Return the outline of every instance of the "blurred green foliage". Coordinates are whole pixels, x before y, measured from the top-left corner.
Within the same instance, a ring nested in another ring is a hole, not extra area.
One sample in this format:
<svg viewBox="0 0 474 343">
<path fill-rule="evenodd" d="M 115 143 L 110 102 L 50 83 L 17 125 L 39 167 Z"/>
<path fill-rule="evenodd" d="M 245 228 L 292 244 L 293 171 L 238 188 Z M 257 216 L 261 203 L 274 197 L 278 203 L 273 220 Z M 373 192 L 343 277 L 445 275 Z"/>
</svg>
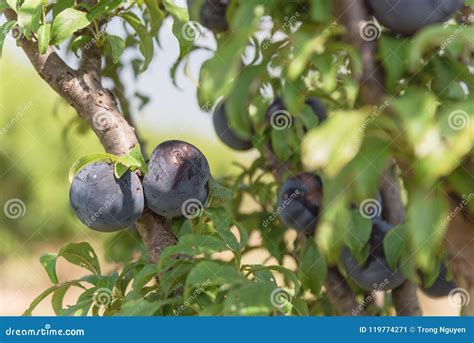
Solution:
<svg viewBox="0 0 474 343">
<path fill-rule="evenodd" d="M 2 207 L 9 199 L 18 198 L 26 205 L 24 215 L 17 219 L 8 218 L 2 210 L 0 225 L 0 256 L 30 246 L 31 241 L 62 240 L 84 230 L 73 216 L 69 208 L 67 172 L 72 163 L 84 153 L 101 149 L 93 134 L 86 132 L 80 135 L 74 134 L 81 127 L 73 110 L 59 100 L 58 96 L 37 76 L 30 66 L 19 64 L 6 56 L 0 62 L 0 72 L 2 80 L 0 87 L 0 190 L 0 203 Z"/>
</svg>

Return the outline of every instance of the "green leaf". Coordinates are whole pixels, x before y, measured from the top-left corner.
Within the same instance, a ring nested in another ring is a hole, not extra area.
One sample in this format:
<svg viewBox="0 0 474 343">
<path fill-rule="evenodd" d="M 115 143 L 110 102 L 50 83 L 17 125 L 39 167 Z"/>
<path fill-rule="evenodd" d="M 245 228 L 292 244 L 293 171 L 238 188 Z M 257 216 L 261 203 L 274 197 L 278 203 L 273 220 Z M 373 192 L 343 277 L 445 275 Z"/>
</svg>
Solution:
<svg viewBox="0 0 474 343">
<path fill-rule="evenodd" d="M 80 35 L 76 37 L 71 41 L 70 48 L 74 53 L 77 56 L 75 57 L 79 57 L 77 53 L 78 50 L 88 43 L 93 39 L 93 37 L 89 35 Z"/>
<path fill-rule="evenodd" d="M 286 280 L 287 280 L 291 281 L 294 287 L 294 294 L 299 294 L 301 286 L 301 285 L 297 277 L 294 272 L 282 266 L 274 265 L 270 266 L 266 266 L 266 267 L 262 266 L 258 266 L 256 267 L 261 267 L 276 271 L 282 274 Z"/>
<path fill-rule="evenodd" d="M 33 300 L 29 307 L 22 315 L 23 316 L 31 316 L 33 311 L 38 305 L 42 301 L 49 295 L 58 289 L 61 286 L 55 285 L 47 289 L 37 297 Z"/>
<path fill-rule="evenodd" d="M 369 240 L 371 235 L 372 227 L 372 223 L 371 219 L 362 217 L 357 209 L 349 211 L 350 217 L 345 233 L 345 242 L 348 246 L 353 254 L 356 255 L 360 254 L 362 250 Z"/>
<path fill-rule="evenodd" d="M 125 174 L 127 170 L 134 170 L 138 169 L 146 173 L 148 172 L 148 168 L 146 163 L 141 153 L 140 146 L 136 144 L 128 154 L 119 157 L 115 164 L 115 174 L 117 178 L 121 177 Z"/>
<path fill-rule="evenodd" d="M 104 14 L 110 13 L 115 9 L 120 6 L 123 2 L 122 0 L 102 0 L 94 6 L 88 11 L 90 15 L 92 20 L 97 18 Z"/>
<path fill-rule="evenodd" d="M 140 19 L 137 15 L 132 12 L 126 12 L 119 15 L 134 29 L 137 34 L 139 38 L 139 47 L 140 51 L 144 58 L 143 64 L 140 67 L 138 71 L 140 73 L 145 71 L 150 63 L 153 57 L 154 48 L 153 43 L 153 37 L 148 33 L 145 25 L 143 25 Z"/>
<path fill-rule="evenodd" d="M 159 311 L 159 307 L 156 302 L 152 302 L 144 299 L 135 299 L 127 302 L 123 305 L 119 312 L 115 313 L 114 316 L 153 316 L 155 312 Z"/>
<path fill-rule="evenodd" d="M 284 129 L 272 129 L 270 133 L 271 139 L 272 149 L 277 157 L 282 161 L 285 161 L 293 155 L 294 155 L 294 151 L 292 149 L 292 143 L 300 141 L 299 140 L 295 132 L 292 128 L 293 127 L 289 127 Z M 282 118 L 283 117 L 289 118 L 290 114 L 282 114 Z"/>
<path fill-rule="evenodd" d="M 252 136 L 252 129 L 249 114 L 249 108 L 250 98 L 257 90 L 261 83 L 259 79 L 261 74 L 263 74 L 265 66 L 258 65 L 256 66 L 249 66 L 243 69 L 241 72 L 233 82 L 233 88 L 229 95 L 225 101 L 225 114 L 227 118 L 229 126 L 236 135 L 243 139 L 250 139 Z"/>
<path fill-rule="evenodd" d="M 334 176 L 349 162 L 357 155 L 362 141 L 363 135 L 359 135 L 355 134 L 357 129 L 363 126 L 366 114 L 360 111 L 339 111 L 335 113 L 319 127 L 311 130 L 304 138 L 302 144 L 302 158 L 304 166 L 310 170 L 317 170 L 322 168 L 329 176 Z"/>
<path fill-rule="evenodd" d="M 74 281 L 69 281 L 58 285 L 54 285 L 47 289 L 34 299 L 28 308 L 24 312 L 21 316 L 31 316 L 33 311 L 38 305 L 42 301 L 48 296 L 52 293 L 59 289 L 64 287 L 68 287 L 72 285 L 83 288 L 77 280 L 72 280 Z"/>
<path fill-rule="evenodd" d="M 384 251 L 385 257 L 392 271 L 396 271 L 400 257 L 405 245 L 406 238 L 405 229 L 403 225 L 398 225 L 388 232 L 383 242 L 384 246 Z"/>
<path fill-rule="evenodd" d="M 407 215 L 408 220 L 406 224 L 409 240 L 412 244 L 412 250 L 415 254 L 415 260 L 418 266 L 424 271 L 429 271 L 433 266 L 440 245 L 446 231 L 448 222 L 446 218 L 448 214 L 448 204 L 442 192 L 430 191 L 429 193 L 415 187 L 415 189 L 408 189 L 410 195 L 409 199 Z"/>
<path fill-rule="evenodd" d="M 94 295 L 96 288 L 89 288 L 82 293 L 79 297 L 75 305 L 69 306 L 61 311 L 61 316 L 65 316 L 76 315 L 83 316 L 87 315 L 92 304 Z"/>
<path fill-rule="evenodd" d="M 0 57 L 2 57 L 3 47 L 5 39 L 9 32 L 13 29 L 16 24 L 16 21 L 12 20 L 5 23 L 0 27 Z"/>
<path fill-rule="evenodd" d="M 275 307 L 272 303 L 273 295 L 272 291 L 283 292 L 283 290 L 277 289 L 272 283 L 267 282 L 263 283 L 249 283 L 249 284 L 230 291 L 225 300 L 222 315 L 243 316 L 255 316 L 270 315 L 273 311 L 288 312 L 291 307 L 291 303 L 289 301 L 283 308 Z M 290 292 L 284 292 L 290 295 Z"/>
<path fill-rule="evenodd" d="M 311 19 L 316 22 L 322 23 L 326 22 L 331 18 L 332 12 L 332 2 L 329 0 L 313 0 L 311 3 Z"/>
<path fill-rule="evenodd" d="M 117 179 L 120 179 L 129 169 L 129 167 L 122 164 L 118 162 L 117 161 L 114 165 L 114 174 Z"/>
<path fill-rule="evenodd" d="M 209 196 L 217 198 L 223 201 L 227 201 L 232 199 L 232 194 L 233 194 L 231 190 L 221 185 L 211 176 L 210 180 L 209 181 Z"/>
<path fill-rule="evenodd" d="M 260 22 L 260 18 L 264 14 L 263 7 L 257 5 L 252 1 L 248 1 L 240 4 L 236 10 L 232 25 L 235 30 L 233 35 L 225 37 L 225 44 L 219 44 L 214 57 L 204 62 L 201 69 L 200 84 L 198 91 L 199 104 L 204 104 L 208 102 L 213 103 L 221 96 L 227 95 L 233 86 L 233 80 L 241 72 L 241 55 L 246 47 L 251 36 Z"/>
<path fill-rule="evenodd" d="M 0 11 L 7 9 L 11 8 L 10 7 L 6 1 L 4 0 L 0 0 Z"/>
<path fill-rule="evenodd" d="M 49 24 L 44 24 L 46 25 L 41 25 L 37 32 L 38 38 L 38 47 L 40 54 L 45 54 L 49 46 L 50 35 L 51 25 Z"/>
<path fill-rule="evenodd" d="M 210 254 L 225 251 L 229 249 L 224 241 L 219 238 L 213 236 L 207 235 L 183 235 L 177 245 L 169 247 L 164 250 L 161 255 L 159 264 L 163 268 L 172 256 L 180 254 L 184 255 L 195 256 L 201 254 Z"/>
<path fill-rule="evenodd" d="M 65 258 L 69 262 L 73 264 L 84 268 L 90 271 L 94 274 L 101 275 L 100 265 L 97 256 L 94 250 L 90 244 L 86 242 L 80 243 L 70 243 L 66 245 L 59 251 L 58 256 Z"/>
<path fill-rule="evenodd" d="M 130 156 L 135 162 L 135 166 L 139 169 L 145 173 L 149 173 L 148 172 L 147 164 L 141 152 L 141 149 L 139 145 L 135 145 L 131 150 L 127 156 Z"/>
<path fill-rule="evenodd" d="M 318 296 L 326 278 L 327 272 L 327 266 L 324 258 L 319 251 L 313 239 L 308 239 L 305 246 L 300 253 L 300 259 L 298 271 L 298 275 L 303 286 L 311 291 L 314 295 Z"/>
<path fill-rule="evenodd" d="M 397 83 L 403 76 L 408 68 L 408 55 L 411 44 L 411 40 L 401 39 L 388 35 L 382 35 L 380 42 L 380 53 L 383 65 L 386 72 L 386 85 L 391 92 L 395 91 Z"/>
<path fill-rule="evenodd" d="M 52 10 L 53 18 L 55 17 L 61 12 L 68 8 L 74 7 L 75 3 L 75 0 L 60 0 L 62 1 L 57 1 L 55 5 L 53 6 Z"/>
<path fill-rule="evenodd" d="M 460 42 L 464 44 L 472 49 L 472 40 L 474 36 L 474 26 L 467 26 L 460 28 L 460 25 L 450 25 L 438 24 L 428 26 L 415 35 L 413 40 L 409 54 L 409 66 L 412 71 L 417 71 L 424 62 L 423 55 L 426 52 L 432 53 L 432 48 L 439 48 L 437 47 L 445 48 Z"/>
<path fill-rule="evenodd" d="M 9 6 L 10 8 L 16 12 L 17 12 L 18 0 L 6 0 L 6 2 Z"/>
<path fill-rule="evenodd" d="M 64 297 L 68 290 L 69 290 L 70 286 L 71 285 L 67 284 L 59 288 L 53 293 L 52 300 L 51 299 L 53 309 L 56 315 L 58 315 L 58 316 L 62 313 L 63 309 L 63 303 Z"/>
<path fill-rule="evenodd" d="M 298 298 L 294 298 L 292 302 L 293 307 L 298 315 L 301 316 L 309 316 L 309 310 L 307 302 L 303 300 Z"/>
<path fill-rule="evenodd" d="M 241 223 L 237 222 L 233 223 L 235 224 L 239 231 L 240 237 L 240 250 L 244 249 L 248 241 L 248 231 Z"/>
<path fill-rule="evenodd" d="M 58 255 L 56 254 L 48 253 L 44 253 L 40 258 L 40 262 L 41 264 L 45 269 L 50 279 L 54 284 L 58 284 L 58 278 L 56 272 L 56 263 Z"/>
<path fill-rule="evenodd" d="M 172 30 L 174 35 L 177 39 L 179 43 L 180 49 L 178 60 L 180 60 L 192 49 L 193 43 L 189 38 L 184 35 L 187 29 L 186 25 L 189 25 L 189 15 L 187 9 L 176 5 L 172 0 L 163 0 L 162 3 L 167 12 L 170 14 L 173 19 L 173 25 Z"/>
<path fill-rule="evenodd" d="M 125 48 L 125 42 L 121 37 L 113 35 L 107 35 L 106 38 L 106 42 L 110 50 L 110 54 L 112 58 L 112 62 L 115 63 L 119 61 L 122 54 Z"/>
<path fill-rule="evenodd" d="M 197 287 L 206 288 L 212 286 L 221 286 L 234 287 L 239 284 L 245 283 L 247 281 L 232 265 L 214 261 L 202 261 L 197 264 L 188 274 L 185 285 L 185 292 L 184 294 L 185 298 L 190 296 L 192 290 Z"/>
<path fill-rule="evenodd" d="M 72 34 L 78 30 L 88 26 L 90 22 L 85 12 L 79 11 L 72 8 L 67 8 L 58 14 L 54 19 L 51 31 L 51 42 L 53 45 L 57 45 L 63 42 L 73 35 Z"/>
<path fill-rule="evenodd" d="M 148 12 L 150 15 L 151 28 L 150 31 L 151 36 L 156 36 L 162 23 L 165 16 L 162 10 L 160 9 L 159 2 L 152 0 L 145 0 L 145 4 Z"/>
<path fill-rule="evenodd" d="M 18 23 L 24 35 L 28 38 L 30 38 L 32 32 L 36 32 L 40 26 L 40 22 L 42 11 L 42 6 L 43 0 L 25 0 L 21 6 L 18 12 Z"/>
<path fill-rule="evenodd" d="M 112 154 L 106 153 L 95 153 L 97 154 L 92 154 L 84 156 L 78 159 L 71 167 L 68 174 L 68 178 L 70 182 L 72 182 L 76 174 L 83 168 L 88 165 L 92 163 L 99 162 L 116 162 L 120 158 Z"/>
<path fill-rule="evenodd" d="M 218 234 L 234 252 L 240 252 L 240 247 L 239 243 L 234 235 L 230 229 L 233 223 L 233 218 L 231 214 L 223 207 L 217 208 L 210 208 L 206 209 L 205 213 L 207 214 L 214 224 L 214 227 Z"/>
</svg>

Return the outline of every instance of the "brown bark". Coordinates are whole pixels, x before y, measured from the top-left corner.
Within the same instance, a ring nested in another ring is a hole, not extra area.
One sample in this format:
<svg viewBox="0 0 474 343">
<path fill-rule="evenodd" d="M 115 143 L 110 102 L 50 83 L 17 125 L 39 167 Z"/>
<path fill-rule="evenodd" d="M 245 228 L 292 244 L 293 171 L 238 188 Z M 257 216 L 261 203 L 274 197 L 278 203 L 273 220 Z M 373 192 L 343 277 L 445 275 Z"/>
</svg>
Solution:
<svg viewBox="0 0 474 343">
<path fill-rule="evenodd" d="M 355 295 L 343 276 L 335 266 L 328 268 L 327 278 L 325 282 L 325 286 L 329 300 L 336 311 L 338 315 L 347 316 L 363 316 L 367 314 L 361 305 L 356 300 Z"/>
<path fill-rule="evenodd" d="M 54 47 L 49 47 L 45 54 L 39 55 L 37 43 L 34 39 L 30 40 L 23 38 L 18 40 L 18 43 L 41 78 L 45 80 L 52 89 L 70 104 L 87 123 L 96 134 L 106 151 L 115 155 L 125 155 L 138 143 L 134 128 L 130 126 L 120 112 L 114 95 L 107 89 L 103 87 L 101 79 L 101 53 L 96 47 L 83 48 L 80 66 L 77 70 L 69 67 L 55 51 Z M 164 219 L 156 215 L 145 214 L 138 222 L 137 226 L 141 234 L 151 262 L 156 262 L 160 252 L 168 246 L 177 243 Z M 11 10 L 4 10 L 3 13 L 8 20 L 16 20 L 16 13 Z"/>
<path fill-rule="evenodd" d="M 384 82 L 382 70 L 376 62 L 377 44 L 376 40 L 368 40 L 363 38 L 360 32 L 360 25 L 362 25 L 370 20 L 369 14 L 365 0 L 335 0 L 334 3 L 335 14 L 338 21 L 346 27 L 347 31 L 346 41 L 353 45 L 360 52 L 362 61 L 363 73 L 359 78 L 360 90 L 363 99 L 366 104 L 377 105 L 381 103 L 385 96 Z M 400 195 L 400 186 L 396 176 L 392 172 L 393 168 L 389 168 L 383 173 L 380 188 L 384 205 L 384 218 L 390 223 L 395 225 L 401 223 L 405 217 L 405 212 Z M 416 294 L 416 286 L 406 281 L 402 286 L 392 292 L 392 295 L 397 313 L 401 315 L 421 315 L 421 312 Z"/>
<path fill-rule="evenodd" d="M 151 263 L 157 263 L 163 250 L 167 247 L 177 243 L 177 239 L 168 226 L 166 222 L 166 218 L 157 215 L 150 211 L 146 211 L 136 225 L 139 232 L 144 242 Z"/>
<path fill-rule="evenodd" d="M 462 211 L 454 216 L 449 223 L 447 232 L 445 237 L 446 249 L 448 257 L 449 266 L 453 273 L 456 285 L 466 291 L 469 296 L 466 300 L 468 304 L 464 304 L 466 308 L 466 315 L 474 316 L 474 220 L 465 206 Z M 460 208 L 461 204 L 458 197 L 451 195 L 451 207 L 454 213 L 456 208 Z"/>
</svg>

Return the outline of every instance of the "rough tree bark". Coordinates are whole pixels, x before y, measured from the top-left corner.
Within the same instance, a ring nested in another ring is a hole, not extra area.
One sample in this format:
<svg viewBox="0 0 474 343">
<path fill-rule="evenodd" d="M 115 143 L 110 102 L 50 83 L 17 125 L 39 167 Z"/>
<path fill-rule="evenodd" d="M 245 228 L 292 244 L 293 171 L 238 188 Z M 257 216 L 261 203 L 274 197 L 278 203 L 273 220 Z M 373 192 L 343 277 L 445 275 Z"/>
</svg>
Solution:
<svg viewBox="0 0 474 343">
<path fill-rule="evenodd" d="M 46 53 L 42 55 L 39 54 L 36 40 L 18 39 L 18 43 L 37 72 L 39 76 L 47 82 L 49 86 L 55 90 L 57 94 L 67 101 L 89 125 L 96 134 L 104 148 L 108 152 L 119 156 L 127 153 L 139 143 L 134 128 L 130 126 L 121 113 L 113 93 L 103 87 L 101 75 L 102 58 L 99 50 L 94 47 L 82 49 L 81 63 L 79 69 L 73 69 L 67 65 L 55 51 L 53 47 L 49 47 Z M 161 251 L 168 246 L 176 243 L 176 238 L 168 226 L 165 219 L 147 211 L 138 222 L 137 226 L 149 255 L 150 262 L 157 262 Z M 16 13 L 11 10 L 4 10 L 3 13 L 8 20 L 16 20 Z"/>
<path fill-rule="evenodd" d="M 335 15 L 337 20 L 347 27 L 346 40 L 351 44 L 360 52 L 362 62 L 363 72 L 359 80 L 361 96 L 366 104 L 379 105 L 386 95 L 384 86 L 382 69 L 377 65 L 375 58 L 377 51 L 377 45 L 376 40 L 370 40 L 364 39 L 360 33 L 361 25 L 370 20 L 366 2 L 363 0 L 334 0 Z M 396 177 L 392 166 L 386 170 L 382 176 L 380 188 L 384 205 L 384 218 L 390 223 L 395 225 L 401 223 L 405 217 L 405 211 L 401 201 L 400 192 L 400 186 Z M 421 315 L 421 311 L 418 303 L 416 292 L 416 286 L 407 281 L 400 287 L 392 291 L 392 295 L 395 307 L 399 315 Z"/>
</svg>

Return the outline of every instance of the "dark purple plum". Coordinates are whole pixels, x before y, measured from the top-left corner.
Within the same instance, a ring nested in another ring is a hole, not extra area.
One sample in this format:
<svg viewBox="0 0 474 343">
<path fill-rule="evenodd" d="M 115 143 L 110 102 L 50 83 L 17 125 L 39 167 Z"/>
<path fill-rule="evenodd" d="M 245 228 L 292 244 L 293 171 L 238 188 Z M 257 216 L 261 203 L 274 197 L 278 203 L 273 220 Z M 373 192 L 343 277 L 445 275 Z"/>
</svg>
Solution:
<svg viewBox="0 0 474 343">
<path fill-rule="evenodd" d="M 282 223 L 286 226 L 306 235 L 313 235 L 315 231 L 321 209 L 323 194 L 323 188 L 321 179 L 315 175 L 307 173 L 302 173 L 290 178 L 284 182 L 279 191 L 278 197 L 277 212 Z"/>
<path fill-rule="evenodd" d="M 253 146 L 251 141 L 243 139 L 236 135 L 229 125 L 225 109 L 225 104 L 223 101 L 216 109 L 213 115 L 213 122 L 216 133 L 220 140 L 226 145 L 231 148 L 235 150 L 243 151 L 251 149 Z"/>
<path fill-rule="evenodd" d="M 450 19 L 455 12 L 462 7 L 464 0 L 368 0 L 369 6 L 371 7 L 373 14 L 381 24 L 395 33 L 405 35 L 411 35 L 426 26 L 431 24 L 444 22 Z"/>
<path fill-rule="evenodd" d="M 429 287 L 425 287 L 421 288 L 422 292 L 431 297 L 435 298 L 439 297 L 448 296 L 451 290 L 455 289 L 457 286 L 453 280 L 448 280 L 448 271 L 445 265 L 441 264 L 440 272 L 434 283 Z"/>
<path fill-rule="evenodd" d="M 199 149 L 188 143 L 177 140 L 171 140 L 159 144 L 152 153 L 149 163 L 149 171 L 145 176 L 143 182 L 146 204 L 151 210 L 160 215 L 167 217 L 177 217 L 188 214 L 183 211 L 183 207 L 189 206 L 204 205 L 208 195 L 208 184 L 210 177 L 210 172 L 208 161 Z"/>
<path fill-rule="evenodd" d="M 369 255 L 364 265 L 360 267 L 359 263 L 347 247 L 344 247 L 342 254 L 344 267 L 351 279 L 362 288 L 369 291 L 376 289 L 383 290 L 388 290 L 393 289 L 401 285 L 406 279 L 399 267 L 394 273 L 390 268 L 386 259 L 383 246 L 383 241 L 386 235 L 393 227 L 393 226 L 376 217 L 373 222 L 371 237 L 369 241 L 370 248 Z"/>
<path fill-rule="evenodd" d="M 133 172 L 128 171 L 119 179 L 115 178 L 113 165 L 106 163 L 93 163 L 86 166 L 76 174 L 70 188 L 69 197 L 71 206 L 76 215 L 83 224 L 94 230 L 105 232 L 111 232 L 130 227 L 134 222 L 140 218 L 144 209 L 144 196 L 142 186 L 138 176 Z"/>
<path fill-rule="evenodd" d="M 203 0 L 199 13 L 199 20 L 202 25 L 215 32 L 223 32 L 228 30 L 228 23 L 226 17 L 226 11 L 229 4 L 229 0 Z M 191 8 L 194 4 L 196 0 L 187 0 L 188 8 Z"/>
</svg>

